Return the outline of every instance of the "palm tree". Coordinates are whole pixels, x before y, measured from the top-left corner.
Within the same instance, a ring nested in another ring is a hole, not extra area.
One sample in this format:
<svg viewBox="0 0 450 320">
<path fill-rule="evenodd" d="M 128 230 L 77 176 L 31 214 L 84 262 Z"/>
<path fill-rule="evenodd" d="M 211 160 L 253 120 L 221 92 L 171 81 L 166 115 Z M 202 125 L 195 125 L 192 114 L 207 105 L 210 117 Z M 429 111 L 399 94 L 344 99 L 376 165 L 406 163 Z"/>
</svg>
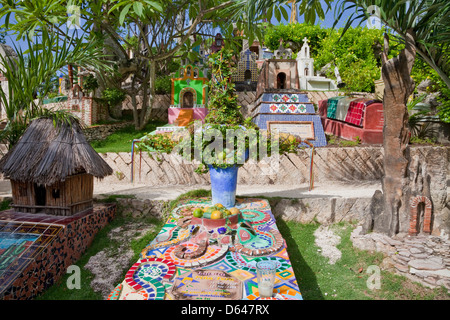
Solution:
<svg viewBox="0 0 450 320">
<path fill-rule="evenodd" d="M 6 57 L 0 56 L 0 69 L 8 81 L 8 92 L 4 92 L 0 87 L 0 98 L 5 109 L 7 120 L 7 126 L 0 134 L 0 140 L 8 143 L 9 148 L 14 146 L 32 119 L 42 115 L 63 118 L 69 115 L 65 112 L 45 110 L 42 106 L 42 101 L 37 98 L 38 94 L 42 97 L 48 93 L 52 86 L 52 77 L 67 65 L 72 64 L 95 70 L 108 68 L 103 63 L 101 50 L 95 42 L 86 43 L 81 39 L 62 40 L 56 35 L 44 30 L 41 34 L 38 43 L 34 43 L 26 33 L 25 37 L 29 48 L 25 51 L 17 46 L 15 49 L 17 53 L 16 57 Z"/>
<path fill-rule="evenodd" d="M 385 33 L 384 45 L 382 55 L 382 74 L 385 85 L 384 98 L 384 175 L 382 180 L 383 192 L 383 212 L 374 218 L 372 227 L 374 231 L 382 232 L 391 235 L 407 231 L 409 215 L 409 201 L 410 197 L 423 192 L 427 192 L 426 196 L 430 197 L 429 191 L 413 189 L 409 182 L 413 174 L 419 175 L 410 166 L 409 148 L 408 144 L 410 135 L 408 124 L 409 117 L 407 103 L 416 86 L 410 74 L 417 54 L 424 59 L 441 77 L 450 88 L 449 71 L 449 22 L 450 2 L 446 0 L 401 0 L 397 1 L 381 0 L 339 0 L 338 21 L 346 10 L 355 10 L 347 22 L 345 29 L 357 20 L 364 21 L 368 19 L 370 15 L 369 8 L 378 8 L 381 21 L 389 28 L 393 30 L 395 35 L 404 41 L 405 47 L 396 58 L 388 59 L 389 43 L 389 35 Z"/>
</svg>

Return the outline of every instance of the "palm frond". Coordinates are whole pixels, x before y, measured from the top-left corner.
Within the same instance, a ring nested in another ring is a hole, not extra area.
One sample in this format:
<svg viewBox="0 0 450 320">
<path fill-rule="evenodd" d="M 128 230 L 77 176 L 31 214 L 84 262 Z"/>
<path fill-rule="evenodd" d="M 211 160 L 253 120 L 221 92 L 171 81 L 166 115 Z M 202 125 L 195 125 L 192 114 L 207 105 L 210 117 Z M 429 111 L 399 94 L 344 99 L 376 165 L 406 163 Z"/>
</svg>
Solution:
<svg viewBox="0 0 450 320">
<path fill-rule="evenodd" d="M 394 32 L 394 35 L 402 39 L 406 39 L 407 30 L 414 30 L 417 53 L 434 69 L 450 89 L 450 56 L 449 52 L 450 36 L 450 27 L 448 21 L 450 21 L 450 2 L 446 0 L 400 0 L 396 1 L 386 0 L 338 0 L 337 7 L 335 13 L 336 21 L 335 19 L 334 27 L 346 12 L 351 14 L 344 27 L 344 33 L 350 26 L 356 22 L 361 23 L 368 20 L 371 15 L 368 8 L 375 7 L 379 8 L 379 17 L 383 24 Z"/>
</svg>

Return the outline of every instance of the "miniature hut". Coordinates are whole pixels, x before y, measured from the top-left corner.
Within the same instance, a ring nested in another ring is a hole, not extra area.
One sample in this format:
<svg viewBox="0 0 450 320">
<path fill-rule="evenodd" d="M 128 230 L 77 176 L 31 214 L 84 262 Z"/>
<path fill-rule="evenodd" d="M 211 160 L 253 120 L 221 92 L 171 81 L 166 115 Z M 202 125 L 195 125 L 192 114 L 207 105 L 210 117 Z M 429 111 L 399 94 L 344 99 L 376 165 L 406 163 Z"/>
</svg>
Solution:
<svg viewBox="0 0 450 320">
<path fill-rule="evenodd" d="M 17 211 L 28 213 L 41 213 L 62 216 L 71 216 L 83 211 L 93 208 L 93 201 L 94 177 L 101 179 L 113 173 L 112 169 L 96 152 L 87 142 L 78 121 L 74 119 L 69 122 L 60 122 L 55 127 L 51 118 L 40 118 L 32 122 L 19 141 L 0 161 L 0 170 L 11 182 L 13 201 L 12 207 Z"/>
</svg>

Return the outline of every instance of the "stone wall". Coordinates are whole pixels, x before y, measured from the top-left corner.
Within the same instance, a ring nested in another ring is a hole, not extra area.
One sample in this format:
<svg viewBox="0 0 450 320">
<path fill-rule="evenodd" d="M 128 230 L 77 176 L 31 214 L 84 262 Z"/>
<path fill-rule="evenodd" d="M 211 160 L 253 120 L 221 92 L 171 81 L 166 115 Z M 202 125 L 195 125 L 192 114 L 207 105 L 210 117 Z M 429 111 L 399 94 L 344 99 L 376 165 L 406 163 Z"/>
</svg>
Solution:
<svg viewBox="0 0 450 320">
<path fill-rule="evenodd" d="M 151 113 L 151 118 L 149 119 L 160 121 L 168 121 L 168 109 L 171 104 L 171 97 L 169 93 L 165 95 L 157 95 L 155 99 L 153 107 Z M 122 104 L 122 110 L 125 111 L 131 112 L 133 109 L 131 98 L 128 95 Z M 141 110 L 142 100 L 142 96 L 137 96 L 137 108 Z"/>
<path fill-rule="evenodd" d="M 346 182 L 362 182 L 379 181 L 383 174 L 383 148 L 378 146 L 361 146 L 359 147 L 328 147 L 315 149 L 313 170 L 315 182 L 325 183 L 329 181 Z M 144 152 L 135 154 L 134 161 L 134 181 L 145 183 L 150 186 L 167 185 L 192 185 L 209 183 L 208 175 L 198 175 L 192 172 L 198 164 L 180 160 L 178 156 L 163 154 L 149 154 Z M 279 166 L 273 166 L 274 170 L 267 175 L 263 163 L 255 164 L 247 163 L 239 170 L 239 183 L 261 185 L 269 184 L 278 185 L 296 185 L 309 182 L 310 170 L 310 149 L 302 149 L 295 153 L 290 153 L 280 157 Z M 417 158 L 426 159 L 428 173 L 431 178 L 430 190 L 439 190 L 446 186 L 447 173 L 449 166 L 450 147 L 429 146 L 411 147 L 411 159 Z M 123 174 L 122 180 L 130 182 L 131 178 L 132 158 L 130 153 L 110 153 L 102 155 L 115 171 Z M 106 179 L 118 179 L 113 176 Z"/>
<path fill-rule="evenodd" d="M 315 149 L 314 162 L 314 180 L 318 182 L 337 181 L 343 182 L 372 181 L 379 180 L 382 176 L 382 169 L 383 153 L 381 147 L 362 147 L 348 148 L 329 147 Z M 166 185 L 192 185 L 209 183 L 209 175 L 198 175 L 192 172 L 198 164 L 183 161 L 177 156 L 165 154 L 154 154 L 150 155 L 145 152 L 141 154 L 135 154 L 134 165 L 134 181 L 145 183 L 151 186 Z M 246 163 L 239 171 L 239 183 L 246 184 L 264 185 L 266 184 L 283 185 L 308 183 L 310 174 L 310 149 L 302 149 L 295 153 L 291 153 L 280 157 L 279 166 L 273 166 L 273 171 L 267 173 L 263 164 Z M 115 171 L 123 173 L 123 180 L 131 182 L 131 153 L 109 153 L 102 155 Z M 427 148 L 420 148 L 427 151 Z"/>
<path fill-rule="evenodd" d="M 202 186 L 210 184 L 209 174 L 200 175 L 194 172 L 198 164 L 184 161 L 180 157 L 166 154 L 149 154 L 145 153 L 135 155 L 132 176 L 132 158 L 130 153 L 110 153 L 102 155 L 106 162 L 113 168 L 114 172 L 112 176 L 105 178 L 105 183 L 131 182 L 132 178 L 134 182 L 141 183 L 149 186 L 174 185 L 197 185 Z M 383 149 L 379 147 L 361 147 L 345 148 L 335 147 L 317 148 L 315 153 L 313 170 L 315 183 L 323 185 L 329 184 L 350 183 L 355 185 L 373 182 L 379 182 L 383 175 Z M 435 215 L 434 225 L 442 228 L 450 232 L 450 214 L 447 190 L 448 158 L 450 147 L 423 146 L 411 148 L 411 158 L 410 171 L 416 170 L 415 166 L 420 158 L 425 163 L 427 175 L 427 182 L 410 181 L 413 183 L 426 183 L 430 192 L 434 212 L 438 212 L 439 216 Z M 310 151 L 306 149 L 293 154 L 283 155 L 277 165 L 272 167 L 275 171 L 266 174 L 267 165 L 263 163 L 247 163 L 239 170 L 238 183 L 242 185 L 285 185 L 298 186 L 309 183 L 310 171 Z M 307 221 L 311 216 L 321 221 L 320 214 L 325 217 L 321 220 L 340 221 L 338 215 L 343 213 L 348 219 L 349 215 L 341 212 L 350 212 L 352 207 L 357 208 L 360 216 L 354 218 L 361 221 L 361 217 L 366 216 L 371 204 L 355 198 L 355 203 L 346 202 L 341 204 L 338 200 L 326 204 L 322 203 L 312 204 L 299 203 L 291 209 L 298 212 L 304 211 L 304 215 L 297 214 L 298 219 Z M 285 215 L 290 215 L 286 210 Z"/>
<path fill-rule="evenodd" d="M 83 130 L 83 132 L 88 142 L 95 140 L 101 140 L 105 139 L 110 135 L 116 131 L 126 126 L 132 124 L 129 122 L 120 122 L 122 123 L 103 125 L 99 125 L 88 127 Z"/>
<path fill-rule="evenodd" d="M 450 293 L 450 241 L 444 237 L 420 235 L 416 236 L 407 236 L 397 235 L 394 239 L 383 234 L 373 233 L 364 234 L 361 227 L 357 227 L 351 234 L 351 240 L 354 247 L 363 250 L 382 252 L 385 256 L 383 261 L 381 267 L 398 273 L 432 288 L 439 286 L 444 286 Z"/>
</svg>

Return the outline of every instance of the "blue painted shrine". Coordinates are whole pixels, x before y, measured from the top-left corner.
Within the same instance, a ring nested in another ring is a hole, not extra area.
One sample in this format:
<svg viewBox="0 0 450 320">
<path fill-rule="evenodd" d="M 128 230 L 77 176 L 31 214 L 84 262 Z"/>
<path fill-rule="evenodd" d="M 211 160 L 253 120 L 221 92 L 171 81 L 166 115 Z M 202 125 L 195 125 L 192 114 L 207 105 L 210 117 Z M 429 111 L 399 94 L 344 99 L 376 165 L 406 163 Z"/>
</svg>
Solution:
<svg viewBox="0 0 450 320">
<path fill-rule="evenodd" d="M 279 50 L 275 51 L 273 59 L 269 59 L 265 61 L 259 76 L 256 95 L 257 99 L 251 112 L 252 116 L 252 120 L 260 129 L 269 130 L 276 128 L 281 132 L 287 132 L 301 136 L 303 140 L 307 140 L 316 147 L 327 146 L 326 138 L 320 116 L 315 110 L 313 103 L 310 102 L 306 93 L 300 91 L 297 63 L 295 59 L 291 59 L 292 52 L 280 46 Z"/>
</svg>

